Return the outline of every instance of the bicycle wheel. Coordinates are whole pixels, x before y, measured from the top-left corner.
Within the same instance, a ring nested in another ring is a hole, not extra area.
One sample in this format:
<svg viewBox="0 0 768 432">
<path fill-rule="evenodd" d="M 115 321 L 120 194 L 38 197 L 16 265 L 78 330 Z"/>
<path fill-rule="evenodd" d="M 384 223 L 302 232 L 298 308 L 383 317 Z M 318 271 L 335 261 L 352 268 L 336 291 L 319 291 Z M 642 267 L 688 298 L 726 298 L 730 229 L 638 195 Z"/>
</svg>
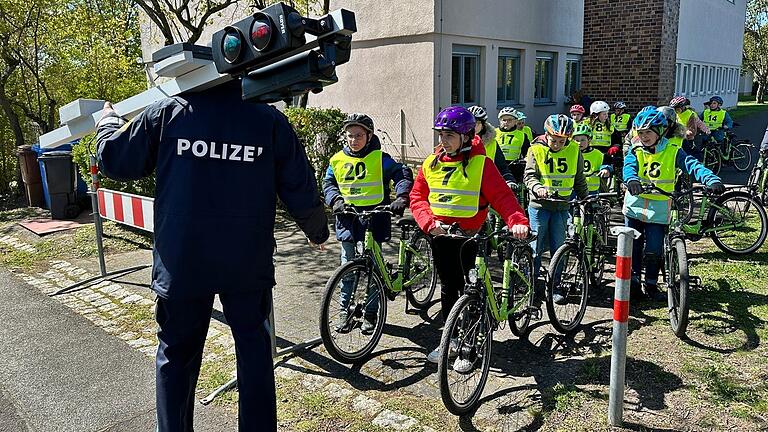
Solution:
<svg viewBox="0 0 768 432">
<path fill-rule="evenodd" d="M 721 167 L 722 163 L 722 159 L 718 150 L 714 148 L 710 148 L 705 150 L 703 164 L 708 168 L 715 174 L 719 174 Z"/>
<path fill-rule="evenodd" d="M 729 192 L 719 197 L 710 208 L 706 220 L 706 226 L 713 229 L 709 234 L 716 246 L 725 252 L 738 255 L 750 254 L 758 250 L 763 244 L 768 234 L 768 218 L 762 205 L 753 197 L 749 194 L 744 192 Z"/>
<path fill-rule="evenodd" d="M 583 254 L 575 245 L 566 243 L 556 251 L 550 263 L 548 283 L 546 293 L 546 305 L 550 322 L 559 333 L 567 334 L 575 332 L 580 324 L 586 310 L 589 285 L 588 273 Z M 562 300 L 556 303 L 554 297 L 555 293 L 562 295 Z"/>
<path fill-rule="evenodd" d="M 665 276 L 666 280 L 668 299 L 670 325 L 674 334 L 681 338 L 685 336 L 688 320 L 689 311 L 687 293 L 688 295 L 689 279 L 687 260 L 687 253 L 684 240 L 680 238 L 673 238 L 667 253 L 667 271 Z"/>
<path fill-rule="evenodd" d="M 517 337 L 522 338 L 526 335 L 531 319 L 531 315 L 530 310 L 534 303 L 533 284 L 534 265 L 532 253 L 529 248 L 514 249 L 511 260 L 513 265 L 519 270 L 522 276 L 516 272 L 510 270 L 509 279 L 509 310 L 512 310 L 508 317 L 511 332 Z"/>
<path fill-rule="evenodd" d="M 403 266 L 403 281 L 408 284 L 405 288 L 407 301 L 416 308 L 422 310 L 427 308 L 433 297 L 435 290 L 437 279 L 437 275 L 433 263 L 431 243 L 429 239 L 421 230 L 416 230 L 412 236 L 408 244 L 419 254 L 414 254 L 411 250 L 406 249 Z"/>
<path fill-rule="evenodd" d="M 377 345 L 382 335 L 387 309 L 387 299 L 384 293 L 384 285 L 380 278 L 372 269 L 367 259 L 348 261 L 337 269 L 328 281 L 323 295 L 320 316 L 320 335 L 327 352 L 337 361 L 350 364 L 359 361 L 369 355 Z M 374 309 L 376 316 L 374 328 L 369 332 L 362 332 L 362 325 L 367 309 L 370 316 L 370 309 Z"/>
<path fill-rule="evenodd" d="M 683 224 L 687 224 L 692 219 L 694 212 L 694 201 L 693 192 L 681 196 L 675 200 L 673 204 L 678 212 L 678 220 Z M 677 176 L 675 189 L 677 192 L 691 189 L 691 179 L 689 174 L 685 172 L 682 172 Z"/>
<path fill-rule="evenodd" d="M 732 148 L 731 155 L 731 161 L 737 171 L 746 171 L 751 166 L 752 162 L 752 146 L 745 144 L 740 144 Z"/>
<path fill-rule="evenodd" d="M 596 288 L 600 287 L 602 283 L 605 266 L 607 259 L 606 249 L 608 245 L 608 220 L 606 215 L 598 212 L 594 217 L 594 225 L 596 238 L 593 238 L 592 247 L 590 252 L 592 257 L 592 267 L 590 273 L 592 285 Z"/>
<path fill-rule="evenodd" d="M 490 364 L 493 333 L 490 316 L 485 303 L 480 296 L 463 295 L 452 308 L 446 320 L 440 343 L 440 355 L 438 366 L 439 385 L 442 400 L 448 411 L 455 415 L 462 415 L 470 412 L 476 408 L 487 380 Z M 466 364 L 462 369 L 460 363 Z"/>
</svg>

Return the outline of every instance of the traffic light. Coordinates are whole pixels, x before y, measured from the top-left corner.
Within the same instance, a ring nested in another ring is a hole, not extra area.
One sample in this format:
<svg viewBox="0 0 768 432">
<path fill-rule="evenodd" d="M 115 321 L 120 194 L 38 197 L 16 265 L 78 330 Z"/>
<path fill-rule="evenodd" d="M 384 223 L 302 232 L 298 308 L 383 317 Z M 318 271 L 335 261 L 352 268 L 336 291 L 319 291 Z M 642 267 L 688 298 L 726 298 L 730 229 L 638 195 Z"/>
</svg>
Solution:
<svg viewBox="0 0 768 432">
<path fill-rule="evenodd" d="M 215 65 L 219 73 L 243 77 L 243 99 L 261 102 L 271 102 L 288 98 L 307 91 L 320 92 L 323 86 L 336 82 L 335 67 L 348 61 L 351 48 L 351 36 L 356 30 L 355 14 L 343 8 L 316 19 L 304 17 L 293 8 L 283 3 L 277 3 L 214 33 L 211 46 Z"/>
</svg>

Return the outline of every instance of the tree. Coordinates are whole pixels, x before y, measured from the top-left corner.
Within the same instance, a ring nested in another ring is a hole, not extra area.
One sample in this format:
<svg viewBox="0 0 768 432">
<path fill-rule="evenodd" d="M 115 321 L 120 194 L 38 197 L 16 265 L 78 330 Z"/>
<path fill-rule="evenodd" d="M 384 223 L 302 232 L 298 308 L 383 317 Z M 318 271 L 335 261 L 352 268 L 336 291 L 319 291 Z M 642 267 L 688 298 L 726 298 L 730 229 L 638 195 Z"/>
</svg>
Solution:
<svg viewBox="0 0 768 432">
<path fill-rule="evenodd" d="M 768 0 L 748 0 L 747 7 L 744 40 L 743 67 L 753 73 L 758 84 L 757 95 L 757 103 L 763 103 L 766 90 L 768 90 Z"/>
</svg>

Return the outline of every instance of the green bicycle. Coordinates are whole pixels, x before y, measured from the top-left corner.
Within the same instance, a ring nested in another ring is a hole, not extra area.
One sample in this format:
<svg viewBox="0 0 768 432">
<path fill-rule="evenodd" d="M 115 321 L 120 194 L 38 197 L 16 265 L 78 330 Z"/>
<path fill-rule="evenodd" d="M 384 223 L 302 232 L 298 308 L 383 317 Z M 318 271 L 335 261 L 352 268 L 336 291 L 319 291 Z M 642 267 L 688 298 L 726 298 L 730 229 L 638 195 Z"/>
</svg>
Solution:
<svg viewBox="0 0 768 432">
<path fill-rule="evenodd" d="M 481 397 L 489 373 L 493 333 L 505 321 L 509 323 L 511 332 L 519 337 L 524 337 L 532 319 L 541 319 L 541 310 L 533 305 L 533 252 L 528 243 L 534 240 L 535 235 L 523 240 L 514 238 L 505 230 L 500 230 L 487 235 L 481 232 L 470 238 L 462 234 L 457 235 L 477 243 L 478 249 L 475 267 L 468 272 L 464 293 L 452 308 L 446 320 L 439 347 L 438 374 L 441 397 L 448 411 L 456 415 L 463 415 L 475 409 Z M 505 244 L 505 257 L 501 287 L 494 287 L 487 265 L 487 243 L 492 236 L 499 236 Z"/>
<path fill-rule="evenodd" d="M 717 247 L 727 253 L 738 255 L 750 254 L 758 250 L 764 243 L 768 234 L 768 217 L 764 208 L 752 192 L 732 189 L 719 196 L 715 197 L 708 193 L 703 186 L 690 186 L 690 177 L 680 175 L 677 186 L 678 191 L 674 196 L 678 218 L 681 224 L 681 229 L 690 241 L 697 241 L 704 237 L 710 237 Z M 704 192 L 696 213 L 695 205 L 694 192 Z"/>
<path fill-rule="evenodd" d="M 608 232 L 612 204 L 607 198 L 616 198 L 613 192 L 591 195 L 581 200 L 576 199 L 570 201 L 573 211 L 573 222 L 564 244 L 555 252 L 550 262 L 547 281 L 546 298 L 546 305 L 550 322 L 557 331 L 564 334 L 571 334 L 577 330 L 586 311 L 590 285 L 599 286 L 602 280 L 607 257 L 615 254 L 615 248 L 608 245 Z"/>
<path fill-rule="evenodd" d="M 732 164 L 737 171 L 745 171 L 751 166 L 752 160 L 752 149 L 754 146 L 750 141 L 745 139 L 737 140 L 734 133 L 729 130 L 727 130 L 722 143 L 718 143 L 712 135 L 704 144 L 702 159 L 704 165 L 718 175 L 723 164 Z"/>
<path fill-rule="evenodd" d="M 397 269 L 383 259 L 381 247 L 375 240 L 371 230 L 366 229 L 364 242 L 356 244 L 358 257 L 341 265 L 328 280 L 322 299 L 319 324 L 322 342 L 330 355 L 339 362 L 352 364 L 371 354 L 381 338 L 387 312 L 387 303 L 384 299 L 394 300 L 400 292 L 405 291 L 407 300 L 406 313 L 409 303 L 419 310 L 427 309 L 434 293 L 437 277 L 433 264 L 431 242 L 412 219 L 402 218 L 397 223 L 401 230 Z M 388 206 L 380 206 L 370 211 L 358 211 L 352 206 L 347 206 L 342 213 L 357 218 L 367 227 L 373 217 L 385 217 L 388 221 L 392 214 Z M 372 329 L 364 329 L 362 323 L 367 314 L 375 323 Z"/>
<path fill-rule="evenodd" d="M 751 191 L 754 197 L 760 201 L 764 205 L 762 206 L 768 205 L 768 162 L 767 158 L 768 152 L 762 150 L 746 184 Z"/>
</svg>

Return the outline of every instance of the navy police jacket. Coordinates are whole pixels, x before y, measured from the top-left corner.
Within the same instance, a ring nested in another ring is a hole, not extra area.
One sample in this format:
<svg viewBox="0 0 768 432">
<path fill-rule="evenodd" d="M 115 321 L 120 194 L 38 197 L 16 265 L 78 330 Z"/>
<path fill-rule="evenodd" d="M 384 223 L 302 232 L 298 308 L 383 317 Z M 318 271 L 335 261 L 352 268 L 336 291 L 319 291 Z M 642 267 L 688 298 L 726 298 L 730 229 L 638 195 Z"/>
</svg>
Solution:
<svg viewBox="0 0 768 432">
<path fill-rule="evenodd" d="M 384 199 L 381 205 L 390 204 L 390 181 L 394 184 L 395 194 L 398 198 L 402 197 L 409 201 L 409 193 L 413 186 L 413 175 L 411 169 L 404 165 L 395 161 L 389 154 L 383 153 L 382 162 L 384 186 Z M 340 241 L 362 241 L 365 233 L 364 228 L 359 221 L 351 216 L 344 215 L 336 217 L 336 238 Z M 336 198 L 342 196 L 332 166 L 328 166 L 323 181 L 323 188 L 326 204 L 331 207 Z M 377 241 L 387 241 L 390 237 L 391 225 L 389 219 L 373 221 L 371 228 Z M 343 149 L 344 153 L 349 156 L 363 158 L 375 150 L 382 150 L 379 138 L 374 134 L 368 144 L 358 153 L 353 152 L 346 144 Z M 360 210 L 368 210 L 376 206 L 360 207 Z"/>
<path fill-rule="evenodd" d="M 179 299 L 272 288 L 275 283 L 273 263 L 275 210 L 278 196 L 310 241 L 322 244 L 329 236 L 327 219 L 317 189 L 315 178 L 304 149 L 285 116 L 270 105 L 242 102 L 240 80 L 235 80 L 203 92 L 188 93 L 155 102 L 125 125 L 100 122 L 97 135 L 99 166 L 103 174 L 116 180 L 130 180 L 148 176 L 156 169 L 156 196 L 154 206 L 153 290 L 161 297 Z"/>
</svg>

